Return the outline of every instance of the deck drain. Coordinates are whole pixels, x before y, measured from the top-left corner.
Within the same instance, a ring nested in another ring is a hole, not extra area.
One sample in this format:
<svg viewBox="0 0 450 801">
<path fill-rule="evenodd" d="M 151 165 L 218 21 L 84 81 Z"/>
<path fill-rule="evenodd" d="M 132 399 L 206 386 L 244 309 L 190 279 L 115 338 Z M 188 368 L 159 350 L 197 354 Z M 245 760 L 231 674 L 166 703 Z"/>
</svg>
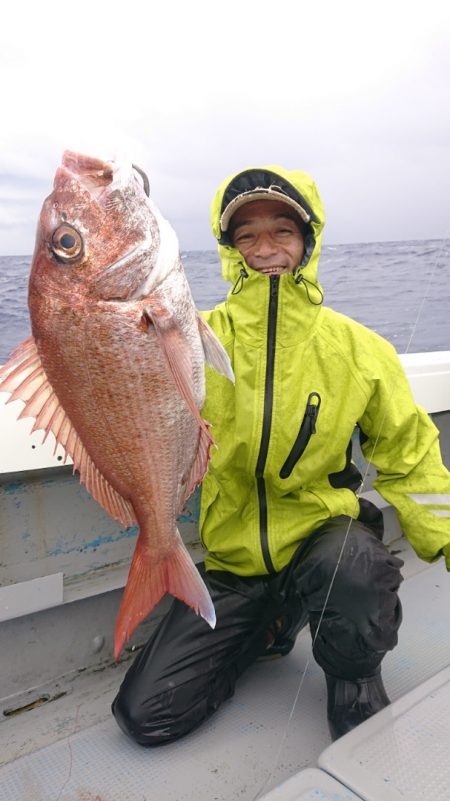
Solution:
<svg viewBox="0 0 450 801">
<path fill-rule="evenodd" d="M 12 717 L 34 709 L 47 703 L 58 699 L 66 695 L 66 691 L 51 696 L 47 694 L 40 695 L 39 697 L 28 703 L 20 706 L 3 710 L 3 715 L 6 717 Z"/>
</svg>

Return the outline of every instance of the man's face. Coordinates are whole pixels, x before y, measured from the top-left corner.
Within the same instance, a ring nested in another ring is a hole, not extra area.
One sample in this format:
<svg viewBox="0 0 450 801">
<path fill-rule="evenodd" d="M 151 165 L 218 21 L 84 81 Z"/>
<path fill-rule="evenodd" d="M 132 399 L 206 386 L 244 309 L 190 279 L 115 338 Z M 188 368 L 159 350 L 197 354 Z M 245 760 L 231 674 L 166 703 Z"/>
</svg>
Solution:
<svg viewBox="0 0 450 801">
<path fill-rule="evenodd" d="M 230 230 L 233 246 L 238 249 L 248 265 L 252 268 L 266 275 L 278 275 L 284 273 L 291 272 L 298 267 L 303 257 L 305 249 L 303 236 L 300 229 L 300 221 L 293 209 L 281 201 L 275 200 L 256 200 L 248 203 L 237 210 L 231 219 Z"/>
</svg>

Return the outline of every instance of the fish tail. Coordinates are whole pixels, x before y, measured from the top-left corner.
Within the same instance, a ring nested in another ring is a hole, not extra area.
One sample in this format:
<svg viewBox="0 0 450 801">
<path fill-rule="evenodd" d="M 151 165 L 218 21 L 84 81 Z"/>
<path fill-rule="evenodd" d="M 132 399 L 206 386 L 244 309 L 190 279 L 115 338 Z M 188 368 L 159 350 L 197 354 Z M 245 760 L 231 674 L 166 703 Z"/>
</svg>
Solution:
<svg viewBox="0 0 450 801">
<path fill-rule="evenodd" d="M 140 622 L 145 618 L 164 595 L 169 593 L 182 601 L 192 608 L 196 614 L 200 614 L 211 627 L 215 627 L 216 619 L 214 606 L 208 591 L 178 533 L 174 547 L 156 561 L 146 546 L 144 538 L 140 535 L 137 541 L 126 586 L 117 618 L 114 639 L 114 658 L 118 659 L 124 644 L 130 637 Z"/>
</svg>

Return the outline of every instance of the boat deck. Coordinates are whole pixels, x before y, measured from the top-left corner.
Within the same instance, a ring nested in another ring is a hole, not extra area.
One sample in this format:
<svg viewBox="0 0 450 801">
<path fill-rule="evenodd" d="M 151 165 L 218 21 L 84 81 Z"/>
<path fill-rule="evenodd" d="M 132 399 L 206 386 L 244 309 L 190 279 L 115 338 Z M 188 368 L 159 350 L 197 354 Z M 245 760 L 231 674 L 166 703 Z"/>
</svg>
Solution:
<svg viewBox="0 0 450 801">
<path fill-rule="evenodd" d="M 54 700 L 12 716 L 4 713 L 0 728 L 0 801 L 236 801 L 254 801 L 300 771 L 317 767 L 330 742 L 326 719 L 326 690 L 322 672 L 312 658 L 309 631 L 302 632 L 293 651 L 285 658 L 255 664 L 241 679 L 233 699 L 225 703 L 210 721 L 182 741 L 154 749 L 140 747 L 121 734 L 108 709 L 128 662 L 81 672 L 39 690 L 45 695 L 53 695 Z M 404 580 L 400 590 L 405 614 L 397 649 L 385 656 L 383 672 L 387 691 L 394 702 L 450 665 L 450 634 L 447 611 L 450 605 L 450 583 L 443 562 L 431 566 L 419 561 L 403 539 L 389 546 L 405 559 Z M 364 798 L 385 801 L 389 796 L 369 795 L 356 795 L 331 780 L 323 771 L 313 771 L 297 780 L 297 786 L 284 785 L 273 794 L 273 799 L 296 801 L 303 798 L 342 801 Z M 436 784 L 432 795 L 424 788 L 421 774 L 421 785 L 388 798 L 410 801 L 449 801 L 450 777 Z M 337 763 L 343 765 L 341 783 L 351 771 L 342 756 L 342 748 L 353 733 L 329 748 L 333 763 L 333 752 L 339 747 Z M 450 714 L 439 722 L 443 741 L 450 746 Z M 425 724 L 420 715 L 415 724 L 418 733 Z M 448 758 L 441 770 L 450 770 Z M 310 789 L 301 793 L 299 782 Z"/>
</svg>

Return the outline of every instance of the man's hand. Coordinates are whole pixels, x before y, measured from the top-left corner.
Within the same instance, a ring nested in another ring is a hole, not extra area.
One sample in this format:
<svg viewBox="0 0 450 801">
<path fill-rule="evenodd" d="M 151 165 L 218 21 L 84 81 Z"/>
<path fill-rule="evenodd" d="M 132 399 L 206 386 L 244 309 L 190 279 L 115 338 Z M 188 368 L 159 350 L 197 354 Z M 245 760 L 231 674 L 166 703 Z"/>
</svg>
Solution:
<svg viewBox="0 0 450 801">
<path fill-rule="evenodd" d="M 447 569 L 450 573 L 450 543 L 443 547 L 442 552 L 445 558 L 446 566 Z"/>
</svg>

